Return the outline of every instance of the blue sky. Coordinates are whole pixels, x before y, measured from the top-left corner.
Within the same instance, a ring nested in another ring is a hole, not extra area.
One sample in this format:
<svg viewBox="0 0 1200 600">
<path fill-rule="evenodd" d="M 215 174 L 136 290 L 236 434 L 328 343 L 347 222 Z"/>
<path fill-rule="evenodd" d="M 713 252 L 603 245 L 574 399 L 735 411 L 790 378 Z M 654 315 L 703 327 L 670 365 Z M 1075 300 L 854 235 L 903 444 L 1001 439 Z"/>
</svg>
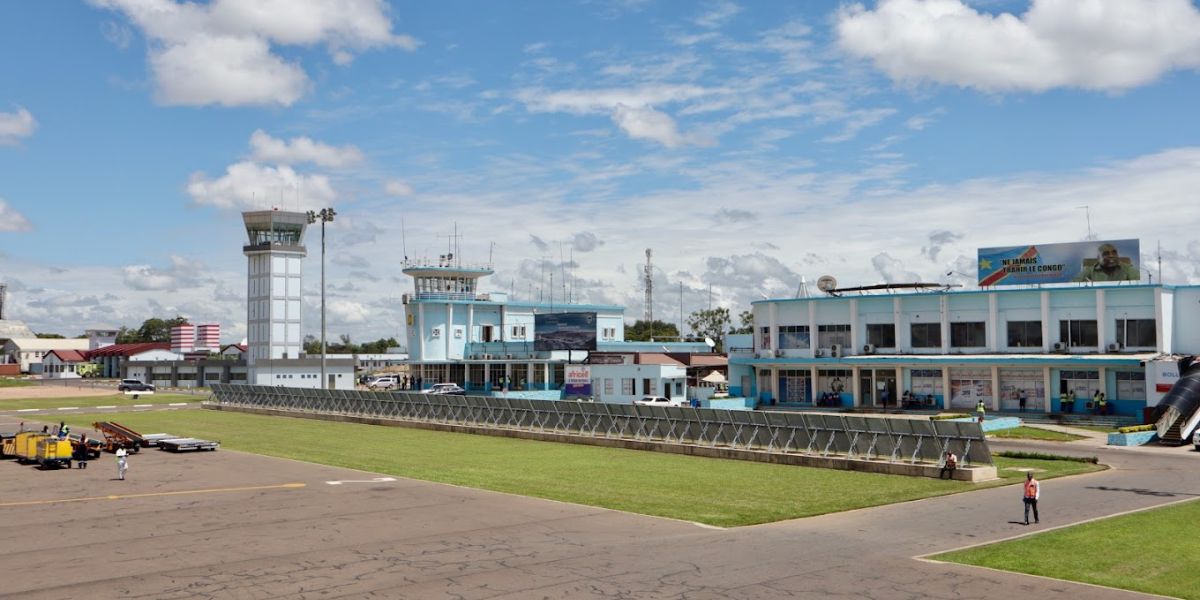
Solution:
<svg viewBox="0 0 1200 600">
<path fill-rule="evenodd" d="M 245 320 L 241 209 L 335 207 L 340 215 L 329 231 L 330 332 L 361 340 L 399 334 L 402 257 L 436 256 L 457 224 L 465 258 L 485 262 L 494 244 L 496 274 L 488 287 L 548 298 L 542 268 L 570 273 L 572 296 L 584 302 L 625 304 L 630 321 L 643 313 L 640 271 L 646 247 L 655 254 L 656 314 L 678 315 L 681 283 L 685 313 L 715 303 L 740 312 L 754 299 L 794 295 L 800 280 L 833 273 L 845 284 L 924 280 L 971 283 L 953 272 L 973 273 L 977 247 L 1076 241 L 1088 235 L 1084 206 L 1100 239 L 1140 238 L 1145 262 L 1161 242 L 1166 283 L 1200 283 L 1200 226 L 1194 190 L 1200 188 L 1200 125 L 1193 112 L 1200 90 L 1200 9 L 1188 0 L 997 1 L 775 2 L 592 0 L 528 3 L 275 0 L 184 4 L 167 0 L 0 3 L 0 189 L 0 280 L 10 284 L 8 315 L 39 330 L 74 335 L 92 325 L 136 325 L 152 315 L 221 322 L 227 342 L 242 338 Z M 307 331 L 316 332 L 317 262 L 306 266 Z"/>
</svg>

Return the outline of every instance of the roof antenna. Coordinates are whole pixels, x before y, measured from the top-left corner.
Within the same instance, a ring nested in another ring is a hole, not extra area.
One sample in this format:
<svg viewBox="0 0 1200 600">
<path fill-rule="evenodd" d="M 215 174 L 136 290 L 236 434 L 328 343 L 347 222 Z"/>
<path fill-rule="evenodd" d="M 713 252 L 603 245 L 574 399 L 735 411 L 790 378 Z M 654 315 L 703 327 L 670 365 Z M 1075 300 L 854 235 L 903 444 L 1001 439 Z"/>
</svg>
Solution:
<svg viewBox="0 0 1200 600">
<path fill-rule="evenodd" d="M 402 228 L 402 250 L 404 257 L 404 261 L 407 263 L 408 259 L 406 247 L 406 237 L 404 220 L 403 216 L 401 220 Z"/>
</svg>

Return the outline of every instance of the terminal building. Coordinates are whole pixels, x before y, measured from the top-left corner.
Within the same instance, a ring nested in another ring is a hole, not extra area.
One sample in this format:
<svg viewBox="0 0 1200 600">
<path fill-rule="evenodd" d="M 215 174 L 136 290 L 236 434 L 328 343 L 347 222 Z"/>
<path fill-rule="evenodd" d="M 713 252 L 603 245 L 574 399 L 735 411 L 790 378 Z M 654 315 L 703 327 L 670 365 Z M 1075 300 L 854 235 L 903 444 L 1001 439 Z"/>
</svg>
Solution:
<svg viewBox="0 0 1200 600">
<path fill-rule="evenodd" d="M 1200 286 L 1149 285 L 1135 282 L 1116 284 L 1085 283 L 1052 287 L 993 288 L 961 291 L 941 287 L 919 291 L 889 289 L 828 294 L 822 297 L 764 300 L 753 303 L 755 335 L 736 344 L 743 349 L 730 355 L 730 393 L 754 397 L 760 405 L 919 408 L 972 410 L 981 400 L 990 411 L 1019 412 L 1024 395 L 1027 411 L 1092 413 L 1092 399 L 1103 393 L 1109 413 L 1141 418 L 1145 408 L 1153 408 L 1179 377 L 1177 361 L 1181 356 L 1200 354 Z M 1073 391 L 1075 402 L 1066 406 L 1059 400 Z"/>
<path fill-rule="evenodd" d="M 424 388 L 439 382 L 457 383 L 471 394 L 501 394 L 511 397 L 554 399 L 586 396 L 598 401 L 628 404 L 643 396 L 663 396 L 681 400 L 694 396 L 696 390 L 688 390 L 689 373 L 695 369 L 724 370 L 725 364 L 692 359 L 696 355 L 714 356 L 705 342 L 625 342 L 623 306 L 512 300 L 506 292 L 479 292 L 479 280 L 494 273 L 490 264 L 464 265 L 449 253 L 432 260 L 406 263 L 403 273 L 413 278 L 413 291 L 403 295 L 410 373 Z M 574 322 L 575 329 L 568 333 L 567 349 L 552 349 L 537 342 L 539 321 L 545 329 L 548 315 L 557 315 L 564 322 Z"/>
</svg>

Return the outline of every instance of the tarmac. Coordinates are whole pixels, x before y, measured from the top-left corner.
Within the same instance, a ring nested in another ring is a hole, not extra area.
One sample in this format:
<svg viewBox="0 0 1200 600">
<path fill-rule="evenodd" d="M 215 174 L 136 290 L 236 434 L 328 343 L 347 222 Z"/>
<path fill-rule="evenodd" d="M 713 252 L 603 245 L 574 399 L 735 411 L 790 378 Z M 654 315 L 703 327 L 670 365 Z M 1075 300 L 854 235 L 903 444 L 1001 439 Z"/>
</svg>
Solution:
<svg viewBox="0 0 1200 600">
<path fill-rule="evenodd" d="M 1033 449 L 1099 457 L 1111 470 L 1043 482 L 1041 526 L 1023 526 L 1020 486 L 1009 486 L 764 525 L 725 529 L 610 510 L 406 479 L 232 451 L 174 454 L 147 449 L 131 457 L 127 480 L 116 481 L 115 459 L 107 454 L 84 470 L 46 471 L 0 462 L 0 598 L 410 598 L 417 599 L 638 598 L 734 599 L 817 598 L 1136 598 L 1142 594 L 921 559 L 932 553 L 1021 536 L 1102 517 L 1197 498 L 1196 455 L 1189 447 L 1157 450 L 1104 448 L 1092 437 L 1071 443 L 989 440 L 994 450 Z M 14 431 L 18 419 L 0 415 L 0 431 Z"/>
</svg>

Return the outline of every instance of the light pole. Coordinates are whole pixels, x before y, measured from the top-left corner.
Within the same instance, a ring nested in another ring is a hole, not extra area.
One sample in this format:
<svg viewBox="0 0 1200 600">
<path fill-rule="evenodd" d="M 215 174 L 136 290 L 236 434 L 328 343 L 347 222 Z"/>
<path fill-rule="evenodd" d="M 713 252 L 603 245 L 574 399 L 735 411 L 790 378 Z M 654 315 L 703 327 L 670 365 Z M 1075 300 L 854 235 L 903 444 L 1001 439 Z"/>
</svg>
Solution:
<svg viewBox="0 0 1200 600">
<path fill-rule="evenodd" d="M 321 389 L 327 389 L 328 385 L 326 370 L 326 356 L 327 352 L 326 339 L 325 281 L 325 252 L 326 248 L 325 237 L 325 224 L 334 220 L 335 212 L 333 208 L 324 208 L 319 211 L 308 211 L 307 215 L 309 224 L 315 223 L 317 219 L 321 221 L 321 340 Z"/>
</svg>

